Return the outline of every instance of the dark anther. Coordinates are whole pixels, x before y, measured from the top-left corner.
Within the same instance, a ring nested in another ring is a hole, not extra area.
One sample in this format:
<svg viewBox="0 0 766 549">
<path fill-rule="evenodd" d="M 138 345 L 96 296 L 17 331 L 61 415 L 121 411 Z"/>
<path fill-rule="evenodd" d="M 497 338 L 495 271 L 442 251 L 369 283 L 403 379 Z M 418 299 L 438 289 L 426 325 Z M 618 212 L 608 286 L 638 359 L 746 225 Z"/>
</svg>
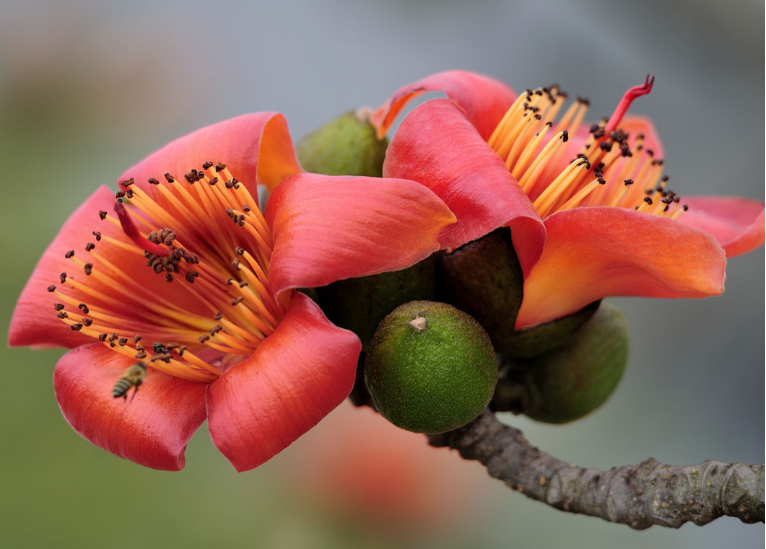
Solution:
<svg viewBox="0 0 766 549">
<path fill-rule="evenodd" d="M 93 264 L 91 263 L 86 263 L 84 266 L 84 271 L 86 275 L 90 276 L 92 272 L 93 266 Z"/>
<path fill-rule="evenodd" d="M 545 125 L 549 127 L 552 127 L 553 123 L 551 121 L 547 121 Z"/>
<path fill-rule="evenodd" d="M 171 283 L 173 280 L 171 273 L 167 272 L 166 271 L 165 278 L 166 282 Z"/>
<path fill-rule="evenodd" d="M 67 315 L 66 311 L 59 311 L 57 314 L 58 318 L 63 319 L 68 318 L 68 313 Z"/>
<path fill-rule="evenodd" d="M 568 130 L 563 130 L 562 136 L 562 140 L 565 144 L 568 140 Z"/>
<path fill-rule="evenodd" d="M 91 326 L 93 322 L 93 320 L 89 318 L 85 317 L 82 318 L 82 323 L 87 327 Z"/>
<path fill-rule="evenodd" d="M 60 311 L 64 309 L 64 304 L 60 303 L 54 303 L 54 308 L 56 311 Z"/>
<path fill-rule="evenodd" d="M 666 175 L 662 177 L 661 181 L 663 182 L 667 182 L 669 180 L 669 176 Z"/>
<path fill-rule="evenodd" d="M 210 336 L 206 334 L 199 337 L 198 340 L 200 343 L 204 343 L 210 339 Z"/>
<path fill-rule="evenodd" d="M 239 287 L 241 288 L 245 287 L 249 285 L 247 281 L 240 281 L 239 283 Z"/>
<path fill-rule="evenodd" d="M 233 178 L 231 181 L 232 185 L 235 189 L 238 189 L 239 187 L 239 183 L 240 183 L 237 178 Z"/>
<path fill-rule="evenodd" d="M 70 250 L 66 252 L 65 257 L 66 258 L 68 259 L 74 256 L 75 254 L 74 250 Z"/>
<path fill-rule="evenodd" d="M 225 210 L 226 214 L 231 218 L 234 218 L 234 214 L 232 209 L 228 207 Z"/>
<path fill-rule="evenodd" d="M 175 342 L 170 342 L 165 346 L 168 351 L 174 350 L 178 348 L 179 347 L 179 343 Z"/>
<path fill-rule="evenodd" d="M 139 335 L 135 335 L 137 336 L 134 336 L 133 341 L 134 344 L 138 344 L 138 342 L 143 338 Z"/>
<path fill-rule="evenodd" d="M 60 272 L 60 281 L 63 285 L 66 282 L 67 276 L 66 272 L 62 272 L 61 274 Z"/>
<path fill-rule="evenodd" d="M 231 304 L 233 305 L 237 305 L 238 304 L 244 300 L 244 298 L 242 295 L 231 300 Z"/>
<path fill-rule="evenodd" d="M 187 347 L 188 346 L 181 346 L 178 350 L 178 352 L 179 356 L 183 356 L 183 353 L 186 351 Z"/>
<path fill-rule="evenodd" d="M 119 338 L 118 343 L 120 346 L 124 346 L 127 344 L 128 340 L 128 338 L 122 337 L 124 338 Z"/>
<path fill-rule="evenodd" d="M 213 177 L 208 181 L 209 185 L 214 186 L 219 181 L 217 177 Z"/>
<path fill-rule="evenodd" d="M 130 178 L 130 179 L 122 181 L 122 186 L 126 187 L 126 188 L 134 184 L 134 178 Z"/>
<path fill-rule="evenodd" d="M 631 179 L 625 179 L 624 182 L 625 185 L 630 185 L 634 184 L 634 181 Z"/>
<path fill-rule="evenodd" d="M 99 333 L 98 336 L 99 341 L 104 342 L 105 342 L 108 334 L 104 333 Z"/>
<path fill-rule="evenodd" d="M 143 359 L 147 357 L 147 353 L 144 351 L 139 351 L 134 355 L 136 359 Z"/>
<path fill-rule="evenodd" d="M 115 198 L 119 200 L 125 196 L 125 192 L 121 191 L 119 191 L 115 193 Z"/>
<path fill-rule="evenodd" d="M 652 201 L 651 197 L 648 196 L 643 198 L 644 202 L 648 204 L 648 205 L 652 205 L 653 203 L 653 199 Z"/>
<path fill-rule="evenodd" d="M 649 196 L 655 193 L 655 190 L 650 188 L 651 189 L 647 189 L 644 191 L 646 195 L 650 195 Z"/>
<path fill-rule="evenodd" d="M 239 270 L 240 262 L 240 260 L 236 258 L 235 258 L 231 260 L 231 263 L 235 270 Z"/>
<path fill-rule="evenodd" d="M 217 333 L 223 330 L 223 326 L 219 324 L 218 323 L 215 327 L 210 330 L 210 335 L 213 336 Z"/>
<path fill-rule="evenodd" d="M 88 252 L 95 248 L 95 244 L 88 242 L 86 245 L 85 250 Z"/>
<path fill-rule="evenodd" d="M 234 283 L 234 279 L 232 278 L 227 278 L 226 280 L 226 284 L 228 285 L 232 285 Z"/>
<path fill-rule="evenodd" d="M 245 217 L 242 213 L 241 215 L 239 215 L 236 221 L 239 226 L 244 226 L 245 222 Z"/>
<path fill-rule="evenodd" d="M 98 231 L 93 231 L 92 233 L 95 237 L 97 241 L 100 241 L 102 236 L 100 232 Z"/>
<path fill-rule="evenodd" d="M 590 103 L 589 99 L 577 96 L 577 102 L 589 107 Z"/>
<path fill-rule="evenodd" d="M 663 212 L 667 212 L 670 206 L 668 205 L 667 205 L 663 208 Z"/>
<path fill-rule="evenodd" d="M 194 271 L 190 271 L 186 273 L 185 277 L 188 283 L 194 283 L 194 279 L 200 275 L 196 272 Z"/>
<path fill-rule="evenodd" d="M 191 171 L 184 174 L 184 176 L 187 182 L 191 184 L 195 183 L 198 179 L 196 170 L 191 170 Z"/>
<path fill-rule="evenodd" d="M 48 292 L 54 292 L 56 288 L 56 286 L 52 284 L 48 286 L 47 289 Z"/>
<path fill-rule="evenodd" d="M 633 155 L 627 143 L 628 142 L 624 142 L 620 144 L 620 148 L 622 156 L 625 157 L 632 157 Z"/>
<path fill-rule="evenodd" d="M 169 173 L 166 173 L 164 176 L 167 182 L 170 183 L 174 183 L 175 181 L 174 177 Z"/>
<path fill-rule="evenodd" d="M 83 328 L 83 324 L 81 323 L 75 323 L 70 326 L 73 331 L 78 331 L 82 329 Z"/>
<path fill-rule="evenodd" d="M 214 315 L 214 319 L 217 320 L 221 320 L 219 319 L 223 318 L 223 313 L 219 311 Z"/>
<path fill-rule="evenodd" d="M 226 165 L 220 162 L 218 162 L 215 166 L 216 173 L 217 172 L 219 172 L 226 168 Z"/>
<path fill-rule="evenodd" d="M 610 152 L 612 149 L 613 144 L 611 142 L 605 141 L 606 142 L 601 142 L 599 146 L 602 150 L 606 152 Z"/>
<path fill-rule="evenodd" d="M 543 119 L 541 118 L 543 117 L 539 114 L 535 114 L 534 117 L 534 119 L 539 120 Z"/>
<path fill-rule="evenodd" d="M 134 195 L 134 191 L 132 189 L 128 189 L 126 192 L 126 196 L 128 199 L 132 199 Z"/>
<path fill-rule="evenodd" d="M 243 205 L 243 211 L 247 213 L 251 212 L 251 208 L 247 205 Z"/>
<path fill-rule="evenodd" d="M 682 206 L 683 210 L 684 211 L 688 211 L 689 207 L 689 206 L 685 204 L 685 205 Z"/>
<path fill-rule="evenodd" d="M 109 335 L 108 339 L 111 343 L 119 338 L 119 334 L 117 333 L 113 333 Z"/>
<path fill-rule="evenodd" d="M 600 162 L 600 163 L 596 165 L 596 169 L 601 170 L 605 167 L 605 163 L 604 162 Z"/>
<path fill-rule="evenodd" d="M 204 169 L 208 169 L 212 167 L 215 164 L 212 162 L 208 161 L 204 163 L 203 166 Z"/>
<path fill-rule="evenodd" d="M 235 248 L 235 252 L 239 255 L 243 255 L 245 251 L 244 248 L 240 247 L 236 247 L 238 248 Z"/>
<path fill-rule="evenodd" d="M 88 306 L 84 303 L 80 303 L 78 306 L 79 309 L 85 314 L 89 314 L 89 310 Z"/>
<path fill-rule="evenodd" d="M 647 149 L 646 152 L 650 157 L 653 157 L 654 155 L 654 151 L 651 149 Z"/>
<path fill-rule="evenodd" d="M 107 214 L 107 212 L 103 210 L 100 210 L 99 212 L 99 216 L 101 220 L 104 220 L 106 218 Z"/>
<path fill-rule="evenodd" d="M 155 185 L 159 185 L 160 184 L 159 180 L 158 180 L 154 178 L 149 178 L 148 180 L 149 184 Z"/>
<path fill-rule="evenodd" d="M 224 183 L 224 184 L 227 189 L 231 189 L 234 185 L 232 180 L 226 180 Z"/>
</svg>

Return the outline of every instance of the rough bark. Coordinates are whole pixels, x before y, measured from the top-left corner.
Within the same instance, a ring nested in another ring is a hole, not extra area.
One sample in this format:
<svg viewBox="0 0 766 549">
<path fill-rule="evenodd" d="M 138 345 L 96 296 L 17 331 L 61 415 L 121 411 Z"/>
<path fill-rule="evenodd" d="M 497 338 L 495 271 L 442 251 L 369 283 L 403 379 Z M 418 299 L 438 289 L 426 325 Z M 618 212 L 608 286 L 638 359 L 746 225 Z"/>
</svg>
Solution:
<svg viewBox="0 0 766 549">
<path fill-rule="evenodd" d="M 614 467 L 606 471 L 580 467 L 560 460 L 530 445 L 519 430 L 503 424 L 490 411 L 486 411 L 473 422 L 457 430 L 429 437 L 431 446 L 456 448 L 464 459 L 478 460 L 487 468 L 489 475 L 503 481 L 510 487 L 529 497 L 564 511 L 598 517 L 611 522 L 626 524 L 635 529 L 645 529 L 653 525 L 677 528 L 689 521 L 702 526 L 721 516 L 732 516 L 746 523 L 764 522 L 764 464 L 750 465 L 707 461 L 698 465 L 678 466 L 663 465 L 651 457 L 637 465 Z"/>
</svg>

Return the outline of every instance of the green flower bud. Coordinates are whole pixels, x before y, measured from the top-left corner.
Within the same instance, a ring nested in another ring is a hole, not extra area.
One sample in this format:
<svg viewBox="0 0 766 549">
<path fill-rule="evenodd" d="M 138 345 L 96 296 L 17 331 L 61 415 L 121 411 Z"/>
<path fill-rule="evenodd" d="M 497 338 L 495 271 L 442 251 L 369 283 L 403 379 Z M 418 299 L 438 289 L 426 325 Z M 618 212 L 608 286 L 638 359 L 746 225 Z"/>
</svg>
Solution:
<svg viewBox="0 0 766 549">
<path fill-rule="evenodd" d="M 620 310 L 608 303 L 604 303 L 567 343 L 550 352 L 530 359 L 515 361 L 503 370 L 493 404 L 494 409 L 523 413 L 533 419 L 548 423 L 565 423 L 585 416 L 603 404 L 616 388 L 624 373 L 628 361 L 629 335 L 626 321 Z"/>
<path fill-rule="evenodd" d="M 489 337 L 479 324 L 469 315 L 447 304 L 425 301 L 415 301 L 398 307 L 381 322 L 369 347 L 365 364 L 365 382 L 377 410 L 392 423 L 406 430 L 433 434 L 444 432 L 463 426 L 478 416 L 490 401 L 497 382 L 497 362 Z"/>
<path fill-rule="evenodd" d="M 376 137 L 375 128 L 369 123 L 367 111 L 348 112 L 327 123 L 315 131 L 303 137 L 297 144 L 296 149 L 299 160 L 306 171 L 328 175 L 356 175 L 374 177 L 382 177 L 382 168 L 388 142 L 385 138 L 380 140 Z"/>
</svg>

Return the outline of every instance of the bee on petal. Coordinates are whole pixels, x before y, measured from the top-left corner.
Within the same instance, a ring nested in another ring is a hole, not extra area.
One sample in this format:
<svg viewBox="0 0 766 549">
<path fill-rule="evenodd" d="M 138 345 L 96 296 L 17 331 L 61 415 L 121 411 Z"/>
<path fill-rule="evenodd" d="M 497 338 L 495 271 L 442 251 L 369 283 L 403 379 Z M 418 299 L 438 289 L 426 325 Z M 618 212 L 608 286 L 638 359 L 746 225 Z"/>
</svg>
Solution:
<svg viewBox="0 0 766 549">
<path fill-rule="evenodd" d="M 131 387 L 135 387 L 133 398 L 135 397 L 135 394 L 146 376 L 147 372 L 147 368 L 145 364 L 139 362 L 126 369 L 122 377 L 116 383 L 112 391 L 114 398 L 122 397 L 127 400 L 127 394 Z"/>
</svg>

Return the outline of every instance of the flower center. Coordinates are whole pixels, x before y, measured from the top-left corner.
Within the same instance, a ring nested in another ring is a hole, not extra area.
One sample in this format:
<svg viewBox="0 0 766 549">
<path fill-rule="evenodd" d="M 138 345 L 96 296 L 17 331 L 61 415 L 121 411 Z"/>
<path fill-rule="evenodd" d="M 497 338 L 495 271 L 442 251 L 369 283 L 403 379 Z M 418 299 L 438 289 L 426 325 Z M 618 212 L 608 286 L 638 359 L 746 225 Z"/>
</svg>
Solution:
<svg viewBox="0 0 766 549">
<path fill-rule="evenodd" d="M 158 192 L 150 194 L 133 185 L 133 178 L 121 183 L 114 209 L 116 217 L 105 211 L 98 212 L 100 219 L 122 228 L 128 239 L 114 238 L 93 230 L 95 241 L 85 244 L 86 260 L 81 259 L 72 249 L 64 254 L 73 264 L 73 274 L 61 273 L 59 284 L 47 287 L 58 300 L 53 304 L 59 318 L 75 330 L 92 337 L 122 354 L 174 376 L 193 381 L 212 382 L 233 365 L 250 355 L 281 321 L 291 296 L 288 291 L 276 300 L 269 288 L 269 266 L 273 245 L 272 233 L 249 191 L 220 163 L 205 162 L 201 170 L 193 169 L 186 173 L 182 183 L 169 173 L 162 180 L 148 179 Z"/>
<path fill-rule="evenodd" d="M 629 145 L 629 135 L 620 129 L 620 122 L 634 99 L 650 92 L 654 79 L 647 76 L 646 82 L 627 91 L 611 117 L 591 126 L 586 136 L 580 129 L 590 102 L 578 97 L 556 123 L 560 109 L 568 95 L 555 86 L 527 91 L 520 95 L 504 116 L 487 142 L 505 162 L 506 166 L 528 196 L 543 219 L 557 212 L 580 206 L 605 206 L 631 208 L 647 213 L 676 219 L 689 207 L 680 203 L 680 196 L 665 187 L 669 176 L 662 176 L 663 159 L 654 159 L 654 152 L 643 145 L 644 135 L 637 135 Z M 564 169 L 557 173 L 555 166 L 561 166 L 561 159 L 576 151 L 576 155 Z M 546 141 L 546 137 L 553 127 L 553 136 Z"/>
</svg>

